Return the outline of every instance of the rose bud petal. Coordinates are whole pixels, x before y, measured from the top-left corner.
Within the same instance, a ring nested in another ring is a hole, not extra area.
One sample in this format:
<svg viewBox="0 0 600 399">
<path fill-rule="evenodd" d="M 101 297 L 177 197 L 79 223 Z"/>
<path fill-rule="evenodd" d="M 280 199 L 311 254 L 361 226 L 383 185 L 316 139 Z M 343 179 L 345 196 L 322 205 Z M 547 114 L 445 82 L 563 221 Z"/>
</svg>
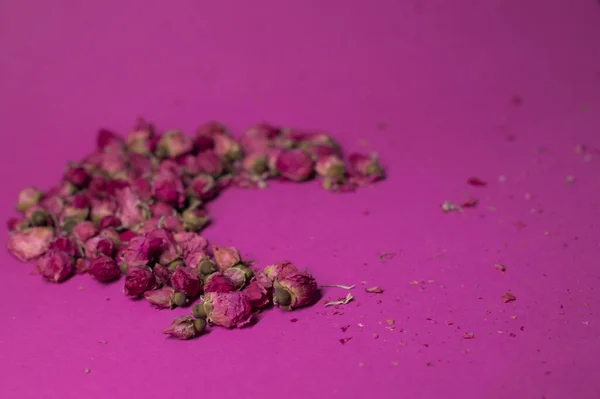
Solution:
<svg viewBox="0 0 600 399">
<path fill-rule="evenodd" d="M 91 177 L 87 171 L 82 167 L 76 164 L 68 165 L 64 174 L 64 179 L 77 187 L 81 188 L 86 187 L 89 182 Z"/>
<path fill-rule="evenodd" d="M 288 261 L 284 260 L 272 265 L 267 266 L 262 272 L 272 281 L 276 281 L 275 280 L 284 278 L 288 275 L 299 271 L 294 264 Z"/>
<path fill-rule="evenodd" d="M 54 232 L 52 228 L 44 227 L 32 227 L 21 232 L 12 234 L 9 237 L 7 244 L 8 249 L 14 257 L 23 262 L 28 262 L 36 259 L 47 251 L 54 236 Z"/>
<path fill-rule="evenodd" d="M 72 230 L 72 234 L 74 239 L 81 245 L 91 238 L 96 235 L 98 231 L 92 222 L 88 221 L 84 221 L 77 224 Z"/>
<path fill-rule="evenodd" d="M 198 307 L 202 307 L 206 315 L 207 321 L 212 324 L 222 326 L 228 328 L 241 327 L 250 322 L 252 315 L 252 308 L 246 295 L 240 292 L 228 292 L 224 293 L 210 292 L 202 297 L 201 302 Z M 202 313 L 201 311 L 195 313 Z"/>
<path fill-rule="evenodd" d="M 64 200 L 58 196 L 49 196 L 40 201 L 40 205 L 54 216 L 56 217 L 61 214 L 64 208 L 65 204 Z"/>
<path fill-rule="evenodd" d="M 384 173 L 379 163 L 378 158 L 376 154 L 367 155 L 354 153 L 350 155 L 348 159 L 353 172 L 357 175 L 361 177 L 365 177 L 373 179 L 373 181 L 378 180 L 384 177 Z"/>
<path fill-rule="evenodd" d="M 151 174 L 154 170 L 157 165 L 157 160 L 137 153 L 130 152 L 128 155 L 129 165 L 130 169 L 133 173 L 136 178 L 145 177 Z"/>
<path fill-rule="evenodd" d="M 156 202 L 150 206 L 150 211 L 153 218 L 159 218 L 164 216 L 168 216 L 175 215 L 176 211 L 169 205 L 165 203 L 161 202 Z"/>
<path fill-rule="evenodd" d="M 20 191 L 18 197 L 16 208 L 19 212 L 24 212 L 30 207 L 38 203 L 42 199 L 43 195 L 41 191 L 34 187 L 29 187 Z"/>
<path fill-rule="evenodd" d="M 196 157 L 196 162 L 198 173 L 206 174 L 214 177 L 218 177 L 223 173 L 224 167 L 222 162 L 218 155 L 214 151 L 210 150 L 206 150 L 199 153 Z"/>
<path fill-rule="evenodd" d="M 301 138 L 299 145 L 302 148 L 310 149 L 312 147 L 327 147 L 333 149 L 335 154 L 340 155 L 340 147 L 334 139 L 327 135 L 323 133 L 310 133 Z"/>
<path fill-rule="evenodd" d="M 199 168 L 196 160 L 196 156 L 192 154 L 188 154 L 179 157 L 175 159 L 176 162 L 181 168 L 182 175 L 187 176 L 194 176 L 201 172 Z"/>
<path fill-rule="evenodd" d="M 242 154 L 241 148 L 239 144 L 231 137 L 227 135 L 223 134 L 218 134 L 211 137 L 213 138 L 215 147 L 214 148 L 215 153 L 222 159 L 233 162 L 241 158 Z"/>
<path fill-rule="evenodd" d="M 26 218 L 27 218 L 32 226 L 49 226 L 53 224 L 52 215 L 40 205 L 33 205 L 26 210 L 25 213 Z"/>
<path fill-rule="evenodd" d="M 190 231 L 194 232 L 199 231 L 204 227 L 210 222 L 210 218 L 207 212 L 201 207 L 200 203 L 192 205 L 182 213 L 183 226 L 186 231 Z"/>
<path fill-rule="evenodd" d="M 184 223 L 183 222 L 179 216 L 173 215 L 161 218 L 163 224 L 159 227 L 161 227 L 172 232 L 181 232 L 185 231 Z"/>
<path fill-rule="evenodd" d="M 49 246 L 49 251 L 57 251 L 66 253 L 70 257 L 75 259 L 80 257 L 81 255 L 77 246 L 72 240 L 67 237 L 57 237 Z"/>
<path fill-rule="evenodd" d="M 177 306 L 183 306 L 187 300 L 184 293 L 176 292 L 172 287 L 163 287 L 156 290 L 150 291 L 146 291 L 144 294 L 145 299 L 147 300 L 156 307 L 160 309 L 172 309 Z"/>
<path fill-rule="evenodd" d="M 206 260 L 210 261 L 210 256 L 203 250 L 199 249 L 192 252 L 183 252 L 183 260 L 185 265 L 194 269 L 200 269 L 203 261 Z M 213 273 L 216 270 L 212 270 Z"/>
<path fill-rule="evenodd" d="M 98 225 L 99 229 L 107 229 L 111 228 L 116 229 L 120 229 L 122 226 L 120 219 L 113 215 L 107 215 L 101 219 Z"/>
<path fill-rule="evenodd" d="M 256 152 L 246 155 L 243 160 L 242 163 L 244 169 L 251 174 L 256 175 L 260 175 L 267 171 L 268 167 L 268 158 L 266 153 L 261 153 Z"/>
<path fill-rule="evenodd" d="M 71 183 L 63 179 L 58 185 L 51 188 L 47 191 L 45 197 L 56 196 L 62 197 L 66 198 L 74 194 L 78 189 Z"/>
<path fill-rule="evenodd" d="M 213 244 L 213 252 L 217 266 L 222 271 L 230 268 L 239 263 L 240 263 L 241 259 L 239 252 L 236 248 L 232 247 L 220 247 Z"/>
<path fill-rule="evenodd" d="M 151 185 L 152 195 L 158 200 L 175 207 L 180 208 L 183 206 L 185 200 L 184 187 L 180 177 L 177 173 L 174 173 L 170 167 L 162 167 L 163 163 L 155 175 Z"/>
<path fill-rule="evenodd" d="M 276 164 L 278 159 L 280 155 L 283 151 L 283 149 L 279 148 L 272 148 L 267 151 L 267 165 L 270 176 L 278 176 L 279 174 Z"/>
<path fill-rule="evenodd" d="M 205 293 L 214 292 L 219 292 L 219 293 L 236 291 L 236 287 L 235 283 L 221 272 L 216 272 L 208 275 L 207 276 L 204 281 L 204 285 L 203 289 Z"/>
<path fill-rule="evenodd" d="M 117 191 L 116 194 L 118 205 L 117 215 L 121 220 L 123 227 L 128 228 L 138 225 L 149 218 L 149 212 L 144 204 L 140 200 L 130 187 L 126 187 Z"/>
<path fill-rule="evenodd" d="M 219 122 L 215 121 L 209 121 L 199 126 L 196 130 L 196 136 L 205 136 L 212 137 L 218 134 L 228 134 L 228 131 L 225 125 Z"/>
<path fill-rule="evenodd" d="M 146 234 L 146 240 L 161 240 L 160 252 L 158 262 L 165 265 L 181 257 L 181 248 L 177 244 L 174 239 L 173 234 L 169 231 L 165 229 L 156 229 Z"/>
<path fill-rule="evenodd" d="M 163 265 L 158 263 L 154 266 L 153 271 L 155 275 L 158 284 L 165 286 L 171 286 L 171 278 L 175 271 L 179 268 L 183 266 L 183 262 L 180 260 L 176 260 L 167 265 Z"/>
<path fill-rule="evenodd" d="M 282 278 L 277 279 L 274 283 L 274 303 L 284 310 L 291 310 L 312 303 L 315 298 L 317 287 L 316 281 L 310 274 L 303 272 L 298 272 L 289 274 Z"/>
<path fill-rule="evenodd" d="M 254 126 L 247 130 L 239 139 L 240 144 L 245 152 L 249 154 L 256 152 L 266 152 L 272 145 L 272 140 L 276 138 L 279 135 L 280 129 L 265 123 L 261 123 Z"/>
<path fill-rule="evenodd" d="M 290 180 L 297 181 L 303 181 L 309 179 L 313 173 L 314 163 L 311 157 L 306 151 L 298 149 L 286 150 L 281 152 L 276 161 L 276 168 L 280 175 Z"/>
<path fill-rule="evenodd" d="M 240 264 L 224 271 L 223 275 L 231 280 L 234 284 L 237 291 L 243 289 L 246 284 L 252 277 L 254 273 L 250 269 L 245 266 Z"/>
<path fill-rule="evenodd" d="M 113 216 L 117 209 L 117 205 L 114 201 L 106 199 L 92 199 L 91 202 L 90 216 L 91 220 L 95 223 L 99 223 L 101 219 L 107 216 Z"/>
<path fill-rule="evenodd" d="M 210 175 L 204 174 L 200 174 L 192 179 L 188 186 L 187 191 L 188 196 L 198 198 L 205 201 L 214 198 L 217 192 L 215 183 L 214 179 Z"/>
<path fill-rule="evenodd" d="M 187 267 L 179 267 L 173 274 L 171 277 L 171 285 L 176 291 L 184 293 L 188 298 L 193 298 L 199 294 L 201 290 L 202 286 L 197 273 L 194 269 Z"/>
<path fill-rule="evenodd" d="M 127 169 L 127 161 L 126 154 L 122 151 L 117 151 L 104 152 L 102 155 L 100 169 L 105 172 L 110 176 L 117 177 Z"/>
<path fill-rule="evenodd" d="M 182 316 L 174 319 L 170 326 L 163 330 L 163 333 L 171 336 L 178 339 L 183 340 L 187 340 L 195 337 L 201 333 L 206 327 L 206 322 L 202 319 L 196 320 L 189 316 Z"/>
<path fill-rule="evenodd" d="M 172 130 L 163 134 L 157 145 L 155 152 L 159 158 L 176 158 L 192 151 L 193 145 L 192 138 L 177 130 Z"/>
<path fill-rule="evenodd" d="M 260 309 L 264 307 L 270 303 L 272 296 L 272 289 L 273 283 L 265 274 L 261 273 L 257 273 L 252 278 L 248 284 L 248 285 L 243 291 L 247 296 L 249 300 L 252 307 L 256 309 Z"/>
<path fill-rule="evenodd" d="M 334 179 L 338 182 L 343 183 L 346 171 L 344 163 L 342 159 L 335 155 L 326 155 L 318 158 L 316 164 L 315 169 L 318 175 L 322 177 L 329 177 Z"/>
<path fill-rule="evenodd" d="M 121 274 L 121 272 L 115 261 L 110 257 L 102 255 L 92 261 L 88 269 L 88 272 L 92 277 L 101 282 L 108 282 L 113 281 L 119 278 Z"/>
<path fill-rule="evenodd" d="M 100 129 L 97 134 L 97 148 L 101 150 L 107 147 L 119 147 L 123 145 L 123 139 L 115 133 L 109 130 L 105 129 Z"/>
<path fill-rule="evenodd" d="M 12 233 L 21 232 L 25 230 L 30 227 L 31 227 L 31 225 L 27 219 L 23 218 L 22 218 L 12 217 L 14 218 L 10 218 L 7 222 L 7 226 L 8 230 Z"/>
<path fill-rule="evenodd" d="M 62 251 L 49 251 L 37 260 L 36 265 L 36 271 L 40 273 L 43 277 L 49 281 L 56 282 L 61 282 L 67 279 L 74 272 L 74 260 Z"/>
<path fill-rule="evenodd" d="M 175 240 L 177 244 L 181 245 L 184 253 L 198 249 L 204 250 L 208 248 L 208 241 L 202 236 L 196 233 L 192 232 L 178 232 L 173 235 Z"/>
<path fill-rule="evenodd" d="M 142 266 L 147 264 L 156 260 L 162 251 L 163 245 L 163 240 L 159 238 L 148 238 L 144 236 L 137 236 L 132 238 L 127 246 L 122 253 L 122 261 L 128 266 Z"/>
<path fill-rule="evenodd" d="M 98 235 L 88 240 L 85 244 L 85 253 L 86 257 L 90 259 L 94 259 L 101 255 L 112 256 L 115 251 L 115 247 L 114 243 L 111 239 Z"/>
<path fill-rule="evenodd" d="M 84 258 L 78 258 L 75 262 L 75 272 L 78 276 L 79 275 L 87 273 L 89 266 L 91 263 L 90 261 Z"/>
<path fill-rule="evenodd" d="M 155 145 L 153 139 L 155 132 L 154 126 L 146 121 L 142 118 L 138 118 L 134 126 L 127 136 L 126 141 L 127 150 L 138 154 L 145 155 L 152 153 L 154 150 Z"/>
<path fill-rule="evenodd" d="M 145 292 L 153 289 L 155 285 L 155 278 L 150 268 L 143 266 L 137 266 L 133 267 L 129 266 L 125 280 L 124 291 L 125 295 L 134 298 L 140 298 Z"/>
</svg>

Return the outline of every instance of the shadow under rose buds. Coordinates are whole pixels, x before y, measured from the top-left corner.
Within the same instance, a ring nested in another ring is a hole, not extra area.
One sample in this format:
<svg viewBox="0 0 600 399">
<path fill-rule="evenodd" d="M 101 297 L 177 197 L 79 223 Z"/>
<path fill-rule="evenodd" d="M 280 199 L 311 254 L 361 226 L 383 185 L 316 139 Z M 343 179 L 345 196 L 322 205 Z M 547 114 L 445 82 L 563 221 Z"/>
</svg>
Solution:
<svg viewBox="0 0 600 399">
<path fill-rule="evenodd" d="M 195 319 L 190 316 L 182 316 L 174 319 L 170 326 L 163 330 L 163 334 L 167 334 L 175 338 L 182 340 L 187 340 L 195 337 L 199 335 L 204 330 L 206 326 L 206 322 L 202 319 Z"/>
</svg>

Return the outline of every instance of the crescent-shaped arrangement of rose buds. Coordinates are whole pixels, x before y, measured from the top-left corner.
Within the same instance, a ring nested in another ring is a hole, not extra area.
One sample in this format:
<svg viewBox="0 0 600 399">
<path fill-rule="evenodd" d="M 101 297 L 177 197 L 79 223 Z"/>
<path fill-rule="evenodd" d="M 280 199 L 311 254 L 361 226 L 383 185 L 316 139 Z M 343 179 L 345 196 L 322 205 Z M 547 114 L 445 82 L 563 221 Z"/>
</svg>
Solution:
<svg viewBox="0 0 600 399">
<path fill-rule="evenodd" d="M 177 317 L 162 333 L 184 340 L 198 336 L 209 325 L 230 328 L 240 327 L 250 323 L 253 315 L 271 304 L 288 311 L 311 304 L 316 298 L 317 285 L 314 278 L 287 260 L 274 264 L 260 271 L 244 261 L 235 247 L 212 246 L 199 232 L 211 222 L 203 206 L 228 187 L 265 188 L 268 178 L 299 182 L 319 177 L 323 188 L 336 192 L 346 192 L 382 179 L 384 174 L 376 155 L 351 154 L 345 161 L 339 146 L 329 135 L 281 128 L 266 124 L 256 124 L 238 138 L 233 137 L 224 125 L 213 121 L 201 125 L 192 137 L 174 129 L 159 134 L 153 125 L 139 118 L 125 138 L 103 128 L 97 134 L 97 149 L 81 161 L 68 164 L 61 182 L 44 192 L 34 187 L 25 188 L 19 193 L 16 208 L 22 215 L 8 220 L 9 237 L 7 248 L 19 261 L 35 263 L 34 271 L 49 281 L 59 283 L 76 274 L 86 273 L 101 283 L 109 283 L 125 275 L 123 293 L 130 298 L 144 298 L 158 309 L 171 309 L 192 304 L 192 316 Z"/>
</svg>

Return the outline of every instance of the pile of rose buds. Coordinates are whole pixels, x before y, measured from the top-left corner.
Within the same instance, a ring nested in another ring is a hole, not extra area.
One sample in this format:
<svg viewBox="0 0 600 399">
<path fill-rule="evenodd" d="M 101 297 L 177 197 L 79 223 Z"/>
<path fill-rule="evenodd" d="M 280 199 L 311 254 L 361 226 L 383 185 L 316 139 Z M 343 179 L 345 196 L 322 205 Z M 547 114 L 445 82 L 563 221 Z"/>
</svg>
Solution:
<svg viewBox="0 0 600 399">
<path fill-rule="evenodd" d="M 86 273 L 101 283 L 109 283 L 125 275 L 123 293 L 130 298 L 144 298 L 157 308 L 168 309 L 194 304 L 190 316 L 179 317 L 163 332 L 180 339 L 188 339 L 199 335 L 208 324 L 232 328 L 249 324 L 253 314 L 273 303 L 286 311 L 313 303 L 317 289 L 315 278 L 286 261 L 269 266 L 261 271 L 253 270 L 251 263 L 242 260 L 237 248 L 212 245 L 198 233 L 211 221 L 203 206 L 228 187 L 264 188 L 267 179 L 276 178 L 298 182 L 318 177 L 326 190 L 349 191 L 384 178 L 383 171 L 375 155 L 352 154 L 344 161 L 340 148 L 333 139 L 322 133 L 309 133 L 262 124 L 254 126 L 236 140 L 221 123 L 210 122 L 199 127 L 193 138 L 176 129 L 158 134 L 153 126 L 140 118 L 125 139 L 108 130 L 99 130 L 96 151 L 79 162 L 67 165 L 62 181 L 45 192 L 30 186 L 20 192 L 16 208 L 22 215 L 8 221 L 10 236 L 7 246 L 10 252 L 22 262 L 35 262 L 34 272 L 57 284 L 73 275 Z"/>
</svg>

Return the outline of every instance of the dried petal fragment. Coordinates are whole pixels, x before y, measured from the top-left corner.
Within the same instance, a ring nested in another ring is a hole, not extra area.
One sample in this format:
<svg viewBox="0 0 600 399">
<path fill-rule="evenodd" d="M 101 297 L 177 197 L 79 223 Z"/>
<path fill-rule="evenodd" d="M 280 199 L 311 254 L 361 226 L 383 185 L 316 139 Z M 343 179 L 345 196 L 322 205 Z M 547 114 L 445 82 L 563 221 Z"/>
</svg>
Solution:
<svg viewBox="0 0 600 399">
<path fill-rule="evenodd" d="M 33 227 L 20 232 L 11 234 L 7 243 L 7 247 L 11 254 L 21 261 L 24 262 L 28 262 L 36 259 L 47 251 L 54 236 L 54 232 L 53 229 L 46 227 Z"/>
<path fill-rule="evenodd" d="M 382 288 L 378 286 L 373 286 L 375 287 L 365 288 L 365 291 L 368 293 L 375 293 L 377 294 L 382 293 L 384 292 Z"/>
<path fill-rule="evenodd" d="M 505 303 L 511 302 L 516 300 L 516 296 L 513 295 L 513 294 L 506 292 L 500 296 L 501 300 Z"/>
<path fill-rule="evenodd" d="M 326 307 L 331 306 L 345 305 L 352 301 L 355 298 L 350 294 L 348 294 L 345 298 L 340 300 L 327 302 L 323 305 Z"/>
</svg>

